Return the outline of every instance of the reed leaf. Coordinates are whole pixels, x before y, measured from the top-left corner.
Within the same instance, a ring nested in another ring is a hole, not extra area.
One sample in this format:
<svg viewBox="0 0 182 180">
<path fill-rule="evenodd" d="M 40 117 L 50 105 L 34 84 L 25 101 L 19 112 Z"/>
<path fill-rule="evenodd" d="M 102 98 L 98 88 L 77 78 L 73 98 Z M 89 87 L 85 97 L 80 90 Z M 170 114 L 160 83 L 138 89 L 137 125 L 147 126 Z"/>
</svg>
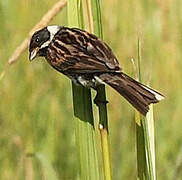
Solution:
<svg viewBox="0 0 182 180">
<path fill-rule="evenodd" d="M 103 158 L 104 174 L 105 180 L 111 180 L 111 167 L 110 156 L 109 139 L 109 135 L 108 120 L 106 103 L 100 103 L 98 109 L 99 107 L 99 127 L 101 139 L 102 157 Z M 102 39 L 103 39 L 102 27 L 101 12 L 100 1 L 98 0 L 94 0 L 96 1 L 92 1 L 93 13 L 93 19 L 94 29 L 94 33 Z M 106 97 L 105 86 L 103 85 L 99 87 L 98 92 L 100 96 L 100 98 L 102 102 L 106 102 Z"/>
<path fill-rule="evenodd" d="M 90 90 L 83 87 L 72 84 L 73 96 L 73 104 L 74 108 L 75 124 L 76 129 L 75 134 L 77 147 L 78 151 L 80 170 L 80 179 L 100 179 L 97 152 L 95 138 L 94 121 L 92 107 L 91 95 L 91 91 Z M 80 0 L 68 0 L 68 25 L 71 27 L 75 27 L 84 28 L 84 22 L 82 5 L 82 1 Z"/>
<path fill-rule="evenodd" d="M 151 180 L 155 180 L 156 178 L 155 165 L 155 152 L 154 133 L 154 127 L 153 108 L 151 104 L 149 111 L 146 116 L 146 117 L 141 116 L 139 112 L 135 111 L 136 132 L 136 138 L 137 158 L 137 170 L 138 174 L 137 175 L 137 179 L 143 180 L 147 179 Z M 137 71 L 138 69 L 137 77 L 136 77 L 140 82 L 142 81 L 141 64 L 141 49 L 140 40 L 138 39 L 138 63 Z"/>
</svg>

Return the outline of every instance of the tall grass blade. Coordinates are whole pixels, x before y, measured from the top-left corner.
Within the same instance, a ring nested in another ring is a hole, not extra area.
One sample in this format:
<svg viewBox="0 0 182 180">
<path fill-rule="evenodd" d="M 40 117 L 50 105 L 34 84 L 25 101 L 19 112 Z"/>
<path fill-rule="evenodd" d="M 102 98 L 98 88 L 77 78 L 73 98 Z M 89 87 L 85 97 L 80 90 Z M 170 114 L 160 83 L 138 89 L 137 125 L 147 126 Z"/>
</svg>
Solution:
<svg viewBox="0 0 182 180">
<path fill-rule="evenodd" d="M 136 131 L 136 136 L 137 160 L 137 165 L 138 179 L 142 179 L 140 180 L 147 179 L 154 180 L 156 179 L 155 160 L 155 153 L 154 134 L 154 128 L 153 109 L 151 104 L 149 112 L 147 114 L 146 118 L 142 117 L 139 112 L 135 111 Z M 138 38 L 138 71 L 137 78 L 140 82 L 142 78 L 141 73 L 141 52 L 140 41 Z"/>
<path fill-rule="evenodd" d="M 40 161 L 42 167 L 43 173 L 45 177 L 45 179 L 50 180 L 58 180 L 58 178 L 54 170 L 50 160 L 42 153 L 35 153 L 35 157 Z"/>
<path fill-rule="evenodd" d="M 155 158 L 155 141 L 154 130 L 154 126 L 153 109 L 153 105 L 150 105 L 150 109 L 148 113 L 147 114 L 145 121 L 143 121 L 144 125 L 143 124 L 144 128 L 144 131 L 145 129 L 144 134 L 145 140 L 147 145 L 146 146 L 146 154 L 147 158 L 148 166 L 150 177 L 152 177 L 153 180 L 156 180 L 156 175 Z"/>
<path fill-rule="evenodd" d="M 78 152 L 79 157 L 80 173 L 80 179 L 100 179 L 97 152 L 95 140 L 94 123 L 93 113 L 92 109 L 91 94 L 90 90 L 87 89 L 83 87 L 72 84 L 73 96 L 73 104 L 74 108 L 75 124 L 76 129 L 75 133 Z M 75 27 L 84 28 L 82 2 L 81 0 L 68 0 L 68 23 L 70 27 Z"/>
<path fill-rule="evenodd" d="M 109 139 L 109 135 L 108 120 L 106 103 L 100 103 L 98 109 L 99 107 L 99 127 L 101 139 L 102 156 L 103 160 L 104 170 L 104 175 L 106 180 L 111 180 L 111 165 L 110 158 Z M 92 1 L 93 16 L 94 28 L 94 33 L 102 39 L 103 39 L 102 27 L 101 12 L 100 1 L 98 0 L 94 0 L 96 1 Z M 105 86 L 103 85 L 99 87 L 98 92 L 100 96 L 100 98 L 102 102 L 106 102 L 106 97 Z"/>
</svg>

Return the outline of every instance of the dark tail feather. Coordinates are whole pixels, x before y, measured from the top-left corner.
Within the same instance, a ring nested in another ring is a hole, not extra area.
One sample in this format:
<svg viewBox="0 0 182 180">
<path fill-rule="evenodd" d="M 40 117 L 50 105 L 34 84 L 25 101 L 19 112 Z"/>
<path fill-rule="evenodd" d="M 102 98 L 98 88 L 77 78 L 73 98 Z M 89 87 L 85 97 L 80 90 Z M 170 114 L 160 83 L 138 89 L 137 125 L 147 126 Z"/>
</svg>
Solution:
<svg viewBox="0 0 182 180">
<path fill-rule="evenodd" d="M 132 104 L 138 111 L 144 115 L 148 112 L 149 108 L 149 105 L 152 103 L 156 103 L 165 98 L 164 97 L 164 96 L 156 91 L 140 83 L 123 73 L 119 74 L 114 74 L 107 73 L 99 75 L 99 78 L 107 84 L 112 87 L 118 92 Z"/>
</svg>

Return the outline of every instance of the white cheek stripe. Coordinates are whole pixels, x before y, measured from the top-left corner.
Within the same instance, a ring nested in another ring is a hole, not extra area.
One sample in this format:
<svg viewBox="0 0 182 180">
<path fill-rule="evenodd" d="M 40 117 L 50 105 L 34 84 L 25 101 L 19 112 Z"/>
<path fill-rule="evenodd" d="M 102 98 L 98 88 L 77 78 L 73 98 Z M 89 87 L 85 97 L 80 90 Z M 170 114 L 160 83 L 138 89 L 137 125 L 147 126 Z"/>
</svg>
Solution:
<svg viewBox="0 0 182 180">
<path fill-rule="evenodd" d="M 47 47 L 50 43 L 54 37 L 56 33 L 60 30 L 60 26 L 54 25 L 50 26 L 47 26 L 47 29 L 50 33 L 50 39 L 43 44 L 42 45 L 40 48 L 42 49 L 43 48 Z"/>
<path fill-rule="evenodd" d="M 50 43 L 52 41 L 49 40 L 47 41 L 43 44 L 42 45 L 40 48 L 41 49 L 47 47 Z"/>
</svg>

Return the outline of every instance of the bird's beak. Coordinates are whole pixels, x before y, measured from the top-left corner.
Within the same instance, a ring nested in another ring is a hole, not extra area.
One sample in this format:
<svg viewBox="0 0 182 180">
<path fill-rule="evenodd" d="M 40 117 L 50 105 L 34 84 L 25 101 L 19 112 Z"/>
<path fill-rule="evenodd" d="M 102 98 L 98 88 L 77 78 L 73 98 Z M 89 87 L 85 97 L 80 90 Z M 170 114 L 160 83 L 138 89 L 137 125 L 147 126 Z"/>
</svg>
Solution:
<svg viewBox="0 0 182 180">
<path fill-rule="evenodd" d="M 39 47 L 38 47 L 33 50 L 32 51 L 31 53 L 30 51 L 29 60 L 31 61 L 36 57 L 39 50 Z"/>
</svg>

